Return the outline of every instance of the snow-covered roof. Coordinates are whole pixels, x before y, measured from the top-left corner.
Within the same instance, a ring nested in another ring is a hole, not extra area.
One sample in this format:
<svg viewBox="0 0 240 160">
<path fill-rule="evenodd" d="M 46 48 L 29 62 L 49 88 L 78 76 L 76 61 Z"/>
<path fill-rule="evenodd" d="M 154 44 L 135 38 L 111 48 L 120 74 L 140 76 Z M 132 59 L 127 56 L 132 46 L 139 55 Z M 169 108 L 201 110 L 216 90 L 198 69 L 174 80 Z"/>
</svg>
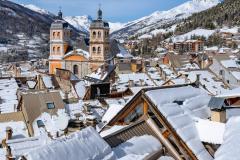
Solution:
<svg viewBox="0 0 240 160">
<path fill-rule="evenodd" d="M 225 68 L 238 68 L 239 66 L 236 62 L 235 60 L 222 60 L 221 63 Z"/>
<path fill-rule="evenodd" d="M 223 94 L 217 95 L 217 97 L 228 98 L 240 97 L 240 88 L 239 87 L 231 90 L 229 90 L 228 91 L 221 93 Z"/>
<path fill-rule="evenodd" d="M 84 97 L 86 90 L 85 84 L 86 85 L 84 81 L 80 81 L 76 83 L 75 88 L 76 91 L 80 99 L 81 98 L 82 99 Z"/>
<path fill-rule="evenodd" d="M 102 122 L 107 123 L 111 121 L 112 119 L 113 118 L 121 111 L 124 106 L 125 105 L 115 104 L 110 104 L 109 107 L 105 113 L 102 118 Z"/>
<path fill-rule="evenodd" d="M 206 70 L 198 70 L 194 71 L 190 71 L 188 77 L 188 78 L 192 84 L 194 82 L 197 80 L 197 75 L 200 75 L 200 81 L 201 85 L 203 85 L 206 87 L 203 89 L 208 89 L 206 90 L 212 94 L 217 95 L 227 91 L 229 89 L 225 89 L 224 86 L 225 86 L 223 82 L 221 81 L 217 81 L 215 76 L 210 72 Z"/>
<path fill-rule="evenodd" d="M 45 75 L 43 75 L 42 78 L 44 84 L 46 88 L 50 89 L 54 89 L 53 81 L 51 76 Z"/>
<path fill-rule="evenodd" d="M 154 137 L 149 135 L 145 135 L 138 137 L 134 137 L 116 147 L 117 148 L 113 148 L 114 153 L 115 153 L 117 158 L 120 159 L 122 158 L 126 160 L 144 159 L 146 156 L 156 151 L 159 151 L 162 147 L 161 143 Z"/>
<path fill-rule="evenodd" d="M 1 113 L 4 113 L 15 112 L 18 104 L 17 93 L 18 88 L 19 88 L 17 83 L 15 79 L 13 78 L 9 79 L 0 79 L 0 109 Z"/>
<path fill-rule="evenodd" d="M 67 114 L 65 113 L 65 109 L 60 109 L 57 111 L 57 115 L 50 115 L 50 114 L 45 112 L 41 114 L 38 118 L 35 119 L 32 125 L 33 125 L 34 133 L 35 136 L 39 136 L 41 134 L 41 130 L 38 125 L 38 120 L 41 120 L 45 126 L 46 131 L 50 133 L 51 135 L 55 137 L 58 133 L 60 135 L 64 133 L 64 129 L 66 129 L 68 125 L 69 118 Z"/>
<path fill-rule="evenodd" d="M 240 80 L 240 72 L 236 71 L 233 71 L 231 72 L 234 77 L 238 80 Z"/>
<path fill-rule="evenodd" d="M 233 117 L 229 119 L 226 125 L 225 131 L 224 133 L 223 142 L 222 144 L 215 153 L 215 160 L 237 160 L 239 159 L 240 147 L 240 137 L 239 139 L 240 133 L 240 118 L 239 116 L 237 117 Z"/>
<path fill-rule="evenodd" d="M 225 129 L 225 124 L 223 123 L 217 122 L 201 119 L 196 119 L 195 123 L 199 136 L 200 140 L 203 142 L 214 144 L 222 144 L 223 142 L 223 136 Z"/>
<path fill-rule="evenodd" d="M 218 46 L 212 46 L 214 47 L 205 48 L 205 51 L 218 51 L 219 47 L 218 49 Z"/>
<path fill-rule="evenodd" d="M 122 58 L 132 58 L 133 56 L 129 53 L 127 49 L 126 49 L 122 46 L 119 44 L 118 43 L 118 47 L 120 51 L 119 52 L 117 55 L 117 57 Z"/>
<path fill-rule="evenodd" d="M 89 52 L 86 51 L 81 49 L 78 49 L 71 51 L 67 53 L 66 53 L 64 57 L 66 57 L 77 54 L 78 55 L 83 56 L 88 59 L 89 57 Z"/>
<path fill-rule="evenodd" d="M 28 131 L 26 126 L 24 122 L 23 121 L 13 122 L 15 121 L 11 121 L 9 122 L 1 122 L 0 125 L 0 142 L 1 144 L 2 140 L 6 138 L 6 129 L 7 127 L 11 127 L 13 132 L 13 136 L 12 139 L 19 138 L 28 137 Z"/>
<path fill-rule="evenodd" d="M 199 137 L 194 121 L 193 117 L 199 117 L 204 118 L 209 117 L 208 109 L 207 104 L 209 100 L 208 96 L 199 89 L 189 86 L 185 86 L 187 87 L 182 87 L 162 89 L 147 91 L 146 94 L 151 100 L 158 108 L 159 110 L 172 126 L 178 134 L 196 156 L 200 160 L 211 160 L 212 158 L 203 145 Z"/>
<path fill-rule="evenodd" d="M 96 131 L 96 130 L 91 127 L 89 127 L 84 129 L 79 132 L 76 132 L 66 137 L 60 138 L 56 140 L 55 140 L 48 144 L 34 150 L 28 153 L 27 153 L 25 157 L 29 160 L 47 160 L 49 159 L 54 160 L 58 160 L 63 159 L 70 160 L 83 159 L 81 160 L 88 159 L 97 160 L 102 159 L 104 160 L 111 159 L 115 160 L 116 158 L 110 147 L 100 136 Z"/>
</svg>

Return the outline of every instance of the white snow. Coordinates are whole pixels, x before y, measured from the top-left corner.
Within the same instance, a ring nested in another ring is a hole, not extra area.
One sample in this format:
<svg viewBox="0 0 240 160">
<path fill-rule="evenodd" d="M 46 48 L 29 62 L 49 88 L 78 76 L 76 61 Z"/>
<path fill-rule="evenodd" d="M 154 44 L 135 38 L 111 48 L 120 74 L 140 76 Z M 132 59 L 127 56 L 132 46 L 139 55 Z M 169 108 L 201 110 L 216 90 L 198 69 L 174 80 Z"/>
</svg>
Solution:
<svg viewBox="0 0 240 160">
<path fill-rule="evenodd" d="M 114 153 L 116 154 L 117 158 L 120 158 L 125 157 L 126 160 L 130 158 L 124 156 L 134 155 L 138 157 L 138 159 L 144 159 L 147 155 L 152 153 L 161 149 L 162 147 L 161 143 L 154 137 L 149 135 L 145 135 L 138 137 L 134 137 L 116 147 L 117 148 L 113 148 Z"/>
<path fill-rule="evenodd" d="M 30 81 L 27 81 L 27 86 L 28 84 L 29 88 L 33 89 L 35 87 L 36 83 L 36 82 L 32 80 L 28 80 Z"/>
<path fill-rule="evenodd" d="M 17 93 L 18 87 L 19 89 L 17 82 L 16 84 L 16 80 L 13 78 L 9 79 L 0 79 L 0 109 L 1 113 L 4 113 L 15 112 L 18 104 Z"/>
<path fill-rule="evenodd" d="M 231 28 L 227 27 L 223 27 L 221 30 L 220 28 L 220 32 L 230 33 L 235 34 L 237 34 L 239 29 L 240 28 L 236 26 Z"/>
<path fill-rule="evenodd" d="M 66 114 L 64 109 L 60 109 L 57 111 L 57 115 L 55 115 L 51 116 L 50 114 L 45 112 L 40 115 L 33 123 L 34 132 L 35 136 L 38 135 L 36 136 L 40 135 L 40 131 L 37 125 L 37 120 L 42 120 L 43 124 L 44 123 L 46 130 L 47 131 L 51 133 L 51 135 L 55 137 L 57 135 L 57 131 L 60 134 L 62 134 L 64 130 L 65 129 L 67 128 L 69 119 L 69 116 Z"/>
<path fill-rule="evenodd" d="M 236 62 L 235 60 L 222 60 L 221 63 L 225 68 L 239 68 L 239 66 Z"/>
<path fill-rule="evenodd" d="M 33 11 L 37 12 L 41 14 L 45 14 L 53 16 L 53 14 L 46 10 L 32 4 L 29 4 L 25 5 L 23 4 L 21 5 Z"/>
<path fill-rule="evenodd" d="M 78 49 L 71 51 L 67 53 L 66 53 L 64 57 L 66 57 L 71 55 L 76 54 L 83 56 L 88 59 L 89 57 L 89 52 L 86 51 L 81 49 Z"/>
<path fill-rule="evenodd" d="M 83 99 L 86 91 L 85 84 L 85 82 L 84 81 L 80 81 L 76 83 L 75 88 L 77 93 L 80 99 L 81 98 L 82 100 L 82 97 Z"/>
<path fill-rule="evenodd" d="M 240 117 L 233 117 L 229 119 L 226 125 L 226 130 L 225 128 L 223 143 L 218 149 L 215 153 L 215 160 L 237 160 L 239 159 L 240 147 L 240 137 L 239 139 L 240 133 Z"/>
<path fill-rule="evenodd" d="M 109 107 L 105 113 L 102 118 L 102 122 L 107 123 L 111 121 L 112 119 L 113 118 L 123 109 L 124 105 L 116 104 L 110 104 Z"/>
<path fill-rule="evenodd" d="M 215 30 L 200 29 L 197 29 L 193 30 L 185 34 L 177 36 L 172 38 L 173 42 L 183 42 L 185 40 L 191 39 L 191 36 L 195 35 L 198 36 L 203 36 L 207 38 L 214 33 L 215 33 Z"/>
<path fill-rule="evenodd" d="M 41 77 L 43 78 L 42 79 L 44 84 L 46 88 L 50 89 L 54 89 L 54 86 L 52 81 L 52 77 L 50 76 L 45 75 Z"/>
<path fill-rule="evenodd" d="M 240 80 L 240 72 L 236 71 L 233 71 L 231 72 L 234 77 L 238 80 Z"/>
<path fill-rule="evenodd" d="M 225 92 L 224 92 L 221 94 L 215 97 L 218 97 L 231 98 L 240 97 L 240 87 L 230 90 L 229 90 Z"/>
<path fill-rule="evenodd" d="M 204 98 L 194 98 L 197 96 L 207 96 L 200 89 L 194 88 L 190 86 L 184 87 L 171 88 L 163 89 L 159 89 L 146 92 L 146 94 L 151 100 L 158 108 L 159 110 L 172 126 L 185 143 L 186 143 L 199 160 L 211 160 L 212 158 L 202 144 L 197 131 L 194 121 L 195 116 L 194 116 L 189 108 L 197 108 L 196 106 L 202 107 L 207 106 L 207 101 L 203 102 Z M 193 99 L 190 101 L 192 106 L 188 104 L 190 99 Z M 202 115 L 205 116 L 207 115 Z"/>
<path fill-rule="evenodd" d="M 193 71 L 189 72 L 188 78 L 190 81 L 192 83 L 196 81 L 197 75 L 200 75 L 200 81 L 201 85 L 205 86 L 204 90 L 205 89 L 207 89 L 207 91 L 214 95 L 217 95 L 223 93 L 227 91 L 228 90 L 223 87 L 225 86 L 224 83 L 221 81 L 217 81 L 215 76 L 210 72 L 205 70 L 195 70 L 197 71 Z"/>
<path fill-rule="evenodd" d="M 101 131 L 100 135 L 102 136 L 100 137 L 105 137 L 120 130 L 127 126 L 128 125 L 125 126 L 119 125 L 115 125 L 113 126 L 109 129 L 102 131 Z"/>
<path fill-rule="evenodd" d="M 90 16 L 86 15 L 82 16 L 68 16 L 64 17 L 64 20 L 68 22 L 68 23 L 72 25 L 76 28 L 81 31 L 88 32 L 90 25 L 92 21 L 92 18 Z"/>
<path fill-rule="evenodd" d="M 103 160 L 115 160 L 116 158 L 110 147 L 99 135 L 91 126 L 80 131 L 63 138 L 58 139 L 49 144 L 32 151 L 27 154 L 26 157 L 29 160 L 58 160 L 62 159 L 67 160 L 75 160 L 79 159 L 83 160 L 87 159 L 96 160 L 102 159 Z"/>
<path fill-rule="evenodd" d="M 196 119 L 195 123 L 199 136 L 200 140 L 203 142 L 214 144 L 222 144 L 223 142 L 223 137 L 225 129 L 225 124 L 223 123 L 200 119 Z"/>
<path fill-rule="evenodd" d="M 9 122 L 4 122 L 0 123 L 0 145 L 2 142 L 2 140 L 6 138 L 6 132 L 5 132 L 7 127 L 11 127 L 13 131 L 13 136 L 12 138 L 14 139 L 28 137 L 28 131 L 24 122 L 20 121 L 16 122 L 13 121 Z"/>
</svg>

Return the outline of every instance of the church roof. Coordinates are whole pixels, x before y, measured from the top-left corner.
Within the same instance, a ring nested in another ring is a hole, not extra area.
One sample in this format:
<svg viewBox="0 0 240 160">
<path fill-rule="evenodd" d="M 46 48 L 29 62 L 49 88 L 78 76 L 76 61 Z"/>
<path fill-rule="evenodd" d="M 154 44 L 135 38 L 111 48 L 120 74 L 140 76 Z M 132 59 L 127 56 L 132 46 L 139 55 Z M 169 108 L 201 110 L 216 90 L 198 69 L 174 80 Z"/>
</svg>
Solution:
<svg viewBox="0 0 240 160">
<path fill-rule="evenodd" d="M 90 28 L 90 29 L 101 28 L 107 28 L 108 30 L 109 26 L 109 23 L 102 20 L 95 20 L 91 23 Z"/>
<path fill-rule="evenodd" d="M 89 59 L 89 52 L 85 51 L 81 49 L 75 49 L 77 50 L 73 50 L 67 53 L 64 57 L 64 58 L 74 55 L 78 55 L 83 56 L 88 59 Z"/>
</svg>

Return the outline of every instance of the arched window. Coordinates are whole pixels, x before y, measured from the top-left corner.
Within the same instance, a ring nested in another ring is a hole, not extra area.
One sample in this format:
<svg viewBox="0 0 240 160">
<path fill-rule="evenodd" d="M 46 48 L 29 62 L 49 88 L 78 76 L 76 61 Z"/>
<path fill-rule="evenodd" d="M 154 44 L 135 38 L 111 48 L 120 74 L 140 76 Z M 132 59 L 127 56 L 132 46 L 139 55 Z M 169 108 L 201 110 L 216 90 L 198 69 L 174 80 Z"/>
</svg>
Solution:
<svg viewBox="0 0 240 160">
<path fill-rule="evenodd" d="M 73 73 L 76 75 L 78 75 L 78 65 L 74 65 L 73 68 Z"/>
<path fill-rule="evenodd" d="M 94 46 L 92 49 L 93 53 L 97 52 L 96 51 L 96 48 Z"/>
<path fill-rule="evenodd" d="M 53 39 L 55 39 L 56 34 L 57 33 L 53 32 Z"/>
<path fill-rule="evenodd" d="M 60 47 L 57 47 L 57 53 L 60 53 Z"/>
<path fill-rule="evenodd" d="M 98 53 L 102 52 L 101 51 L 101 47 L 98 47 Z"/>
<path fill-rule="evenodd" d="M 60 38 L 60 32 L 57 32 L 57 38 Z"/>
<path fill-rule="evenodd" d="M 56 51 L 56 47 L 53 47 L 53 50 L 52 50 L 54 54 Z"/>
<path fill-rule="evenodd" d="M 99 30 L 98 34 L 98 38 L 102 37 L 101 36 L 101 32 Z"/>
<path fill-rule="evenodd" d="M 93 34 L 93 38 L 97 37 L 96 36 L 96 32 L 94 30 Z"/>
</svg>

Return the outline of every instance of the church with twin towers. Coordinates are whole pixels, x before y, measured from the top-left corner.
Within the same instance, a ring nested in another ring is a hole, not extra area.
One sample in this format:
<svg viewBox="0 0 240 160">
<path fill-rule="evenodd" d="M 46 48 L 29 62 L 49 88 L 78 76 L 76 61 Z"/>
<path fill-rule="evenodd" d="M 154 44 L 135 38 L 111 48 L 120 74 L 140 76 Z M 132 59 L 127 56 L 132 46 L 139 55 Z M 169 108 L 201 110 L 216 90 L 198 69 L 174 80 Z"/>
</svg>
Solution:
<svg viewBox="0 0 240 160">
<path fill-rule="evenodd" d="M 51 24 L 50 33 L 50 45 L 49 66 L 49 74 L 55 74 L 57 69 L 65 69 L 70 71 L 78 77 L 82 78 L 90 73 L 95 70 L 102 65 L 110 63 L 110 62 L 113 57 L 110 50 L 110 36 L 109 31 L 110 33 L 109 23 L 103 20 L 103 13 L 100 7 L 97 12 L 97 16 L 96 20 L 93 20 L 90 26 L 89 31 L 90 34 L 88 43 L 87 45 L 87 49 L 77 48 L 71 44 L 71 30 L 72 30 L 70 26 L 67 22 L 63 20 L 63 15 L 60 9 L 58 14 L 58 18 Z"/>
</svg>

